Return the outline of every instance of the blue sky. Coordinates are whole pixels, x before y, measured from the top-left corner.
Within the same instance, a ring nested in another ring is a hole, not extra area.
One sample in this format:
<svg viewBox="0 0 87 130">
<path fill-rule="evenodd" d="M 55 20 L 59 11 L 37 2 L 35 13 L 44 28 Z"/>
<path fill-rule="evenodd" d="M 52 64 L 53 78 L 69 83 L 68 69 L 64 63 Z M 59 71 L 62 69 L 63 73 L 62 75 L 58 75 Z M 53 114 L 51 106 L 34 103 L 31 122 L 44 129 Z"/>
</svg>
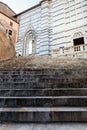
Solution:
<svg viewBox="0 0 87 130">
<path fill-rule="evenodd" d="M 19 13 L 37 4 L 41 1 L 39 0 L 0 0 L 2 2 L 6 3 L 11 9 L 17 13 Z"/>
</svg>

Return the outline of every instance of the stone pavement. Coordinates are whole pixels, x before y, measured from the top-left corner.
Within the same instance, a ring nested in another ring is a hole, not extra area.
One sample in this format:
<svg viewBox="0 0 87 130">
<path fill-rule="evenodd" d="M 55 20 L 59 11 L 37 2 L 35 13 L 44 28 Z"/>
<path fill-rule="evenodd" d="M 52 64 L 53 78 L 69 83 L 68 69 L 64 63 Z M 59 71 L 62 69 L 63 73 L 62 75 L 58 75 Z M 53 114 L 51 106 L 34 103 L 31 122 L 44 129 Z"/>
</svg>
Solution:
<svg viewBox="0 0 87 130">
<path fill-rule="evenodd" d="M 0 124 L 0 130 L 87 130 L 87 123 L 56 123 L 58 124 L 54 123 L 56 124 Z"/>
</svg>

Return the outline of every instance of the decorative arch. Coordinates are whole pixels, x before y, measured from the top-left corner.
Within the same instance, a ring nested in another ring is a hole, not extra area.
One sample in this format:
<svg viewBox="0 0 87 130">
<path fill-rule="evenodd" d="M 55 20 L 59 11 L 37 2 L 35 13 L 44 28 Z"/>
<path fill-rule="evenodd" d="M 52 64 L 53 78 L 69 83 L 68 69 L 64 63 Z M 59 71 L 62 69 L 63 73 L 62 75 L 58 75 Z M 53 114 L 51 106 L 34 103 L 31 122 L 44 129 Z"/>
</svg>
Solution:
<svg viewBox="0 0 87 130">
<path fill-rule="evenodd" d="M 29 26 L 25 33 L 23 41 L 23 55 L 26 56 L 30 55 L 31 54 L 35 54 L 36 52 L 36 41 L 37 35 L 36 37 L 36 32 L 32 26 Z"/>
<path fill-rule="evenodd" d="M 73 34 L 73 45 L 76 46 L 84 44 L 84 34 L 80 31 L 79 31 Z"/>
<path fill-rule="evenodd" d="M 81 37 L 83 37 L 84 36 L 82 32 L 79 31 L 79 32 L 74 33 L 73 38 L 74 39 Z"/>
</svg>

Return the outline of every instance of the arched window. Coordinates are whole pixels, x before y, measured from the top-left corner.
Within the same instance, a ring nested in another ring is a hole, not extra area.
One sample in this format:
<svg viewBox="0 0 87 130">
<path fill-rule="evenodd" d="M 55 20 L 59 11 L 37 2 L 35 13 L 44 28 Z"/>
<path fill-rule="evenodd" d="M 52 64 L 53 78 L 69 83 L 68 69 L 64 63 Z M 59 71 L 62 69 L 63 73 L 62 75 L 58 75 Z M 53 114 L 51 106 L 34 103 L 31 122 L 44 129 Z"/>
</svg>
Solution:
<svg viewBox="0 0 87 130">
<path fill-rule="evenodd" d="M 35 54 L 36 50 L 36 34 L 34 30 L 29 30 L 25 35 L 24 39 L 23 48 L 23 55 L 26 56 L 30 55 L 31 54 Z"/>
<path fill-rule="evenodd" d="M 74 34 L 73 37 L 73 45 L 76 46 L 84 44 L 84 36 L 82 32 L 78 32 Z"/>
</svg>

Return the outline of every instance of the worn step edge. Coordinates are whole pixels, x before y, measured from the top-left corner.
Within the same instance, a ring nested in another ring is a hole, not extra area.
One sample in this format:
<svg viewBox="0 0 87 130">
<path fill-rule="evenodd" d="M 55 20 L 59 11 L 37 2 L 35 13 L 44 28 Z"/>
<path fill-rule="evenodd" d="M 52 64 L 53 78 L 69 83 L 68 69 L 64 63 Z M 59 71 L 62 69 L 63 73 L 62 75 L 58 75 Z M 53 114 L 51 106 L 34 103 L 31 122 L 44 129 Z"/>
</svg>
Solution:
<svg viewBox="0 0 87 130">
<path fill-rule="evenodd" d="M 2 98 L 7 99 L 71 99 L 69 98 L 78 99 L 82 99 L 80 98 L 85 99 L 87 99 L 87 96 L 46 96 L 42 97 L 44 96 L 40 96 L 30 97 L 32 96 L 24 97 L 9 97 L 5 96 L 7 97 L 3 96 L 1 97 L 0 98 L 0 99 L 4 99 Z"/>
<path fill-rule="evenodd" d="M 28 89 L 24 90 L 20 90 L 22 89 L 18 90 L 0 90 L 0 97 L 4 96 L 5 97 L 20 97 L 25 96 L 26 97 L 31 96 L 31 97 L 35 96 L 33 97 L 39 96 L 43 97 L 48 96 L 54 96 L 52 97 L 59 96 L 87 96 L 87 89 L 83 90 L 85 89 L 78 90 L 72 89 L 73 90 L 68 89 L 70 90 L 66 89 L 66 90 L 61 89 L 63 90 L 47 89 L 48 90 L 44 89 L 40 90 L 42 89 L 39 89 L 35 90 L 37 89 L 28 90 L 30 89 L 26 90 Z"/>
<path fill-rule="evenodd" d="M 43 107 L 45 108 L 39 107 L 23 107 L 19 108 L 0 108 L 0 112 L 47 112 L 45 111 L 50 112 L 50 111 L 57 112 L 55 111 L 61 112 L 65 112 L 63 111 L 68 112 L 81 112 L 86 111 L 87 113 L 87 107 Z"/>
<path fill-rule="evenodd" d="M 43 89 L 39 88 L 38 89 L 34 88 L 36 89 L 32 88 L 26 88 L 28 89 L 24 88 L 19 88 L 21 89 L 17 88 L 19 89 L 15 88 L 17 89 L 13 88 L 0 88 L 0 92 L 2 89 L 3 91 L 6 90 L 14 90 L 17 91 L 15 90 L 21 91 L 19 90 L 23 91 L 21 90 L 27 90 L 34 91 L 32 90 L 37 91 L 42 90 L 40 91 L 47 90 L 45 91 L 53 90 L 51 91 L 56 90 L 68 90 L 66 91 L 71 90 L 87 90 L 87 88 L 41 88 Z"/>
<path fill-rule="evenodd" d="M 81 110 L 81 109 L 77 111 L 72 109 L 72 110 L 71 112 L 69 108 L 69 111 L 63 111 L 61 108 L 61 111 L 57 110 L 56 111 L 54 107 L 51 112 L 51 110 L 46 111 L 48 110 L 44 111 L 28 111 L 24 110 L 16 111 L 0 111 L 0 122 L 3 123 L 50 123 L 54 122 L 52 123 L 61 122 L 84 122 L 82 121 L 87 122 L 87 108 L 85 112 L 85 110 Z"/>
</svg>

